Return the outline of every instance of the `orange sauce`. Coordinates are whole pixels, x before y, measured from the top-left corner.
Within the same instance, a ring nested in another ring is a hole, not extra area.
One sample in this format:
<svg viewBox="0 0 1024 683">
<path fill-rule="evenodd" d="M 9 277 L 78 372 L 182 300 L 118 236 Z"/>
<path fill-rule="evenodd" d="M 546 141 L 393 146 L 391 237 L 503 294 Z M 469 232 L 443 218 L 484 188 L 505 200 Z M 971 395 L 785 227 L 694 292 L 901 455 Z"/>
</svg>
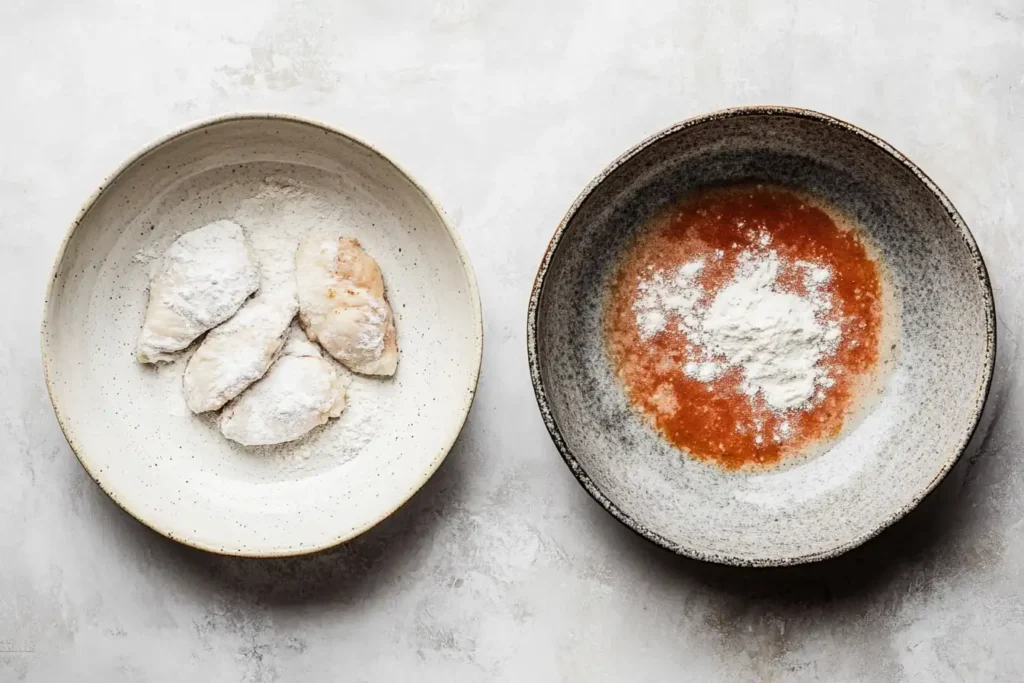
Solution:
<svg viewBox="0 0 1024 683">
<path fill-rule="evenodd" d="M 645 226 L 623 257 L 613 278 L 604 310 L 606 346 L 631 401 L 670 442 L 696 456 L 732 469 L 752 464 L 768 465 L 815 442 L 837 436 L 857 397 L 857 390 L 878 363 L 881 326 L 881 285 L 879 271 L 856 231 L 839 226 L 820 206 L 795 193 L 782 189 L 751 185 L 706 190 L 668 208 Z M 832 305 L 826 319 L 838 325 L 841 336 L 834 353 L 822 360 L 835 384 L 821 388 L 809 407 L 775 413 L 758 393 L 751 397 L 741 391 L 742 369 L 733 367 L 709 383 L 685 375 L 685 363 L 699 360 L 688 337 L 673 321 L 652 338 L 642 339 L 634 309 L 640 280 L 655 271 L 670 272 L 699 258 L 706 264 L 696 280 L 705 291 L 699 306 L 707 306 L 735 274 L 739 255 L 746 250 L 760 251 L 774 249 L 784 266 L 775 285 L 777 290 L 807 295 L 801 270 L 792 265 L 796 260 L 831 269 L 832 277 L 822 289 L 831 295 Z M 771 236 L 768 248 L 759 241 L 764 234 Z M 782 428 L 786 438 L 773 438 Z"/>
</svg>

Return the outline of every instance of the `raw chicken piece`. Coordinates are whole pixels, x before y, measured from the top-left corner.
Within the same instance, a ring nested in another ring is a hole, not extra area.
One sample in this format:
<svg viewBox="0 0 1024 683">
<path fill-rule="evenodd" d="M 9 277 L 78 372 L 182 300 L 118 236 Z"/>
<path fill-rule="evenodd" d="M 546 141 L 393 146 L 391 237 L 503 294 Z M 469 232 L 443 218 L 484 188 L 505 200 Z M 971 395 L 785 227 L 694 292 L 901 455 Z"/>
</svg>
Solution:
<svg viewBox="0 0 1024 683">
<path fill-rule="evenodd" d="M 221 220 L 184 234 L 173 243 L 164 255 L 159 269 L 152 278 L 146 319 L 137 345 L 137 357 L 140 362 L 149 363 L 172 360 L 172 354 L 185 348 L 201 334 L 231 317 L 251 294 L 260 287 L 260 272 L 242 228 L 232 221 Z"/>
<path fill-rule="evenodd" d="M 217 410 L 263 376 L 282 350 L 288 330 L 298 309 L 293 287 L 278 291 L 262 291 L 247 303 L 228 321 L 212 330 L 205 338 L 189 361 L 184 373 L 183 384 L 187 406 L 195 413 Z"/>
<path fill-rule="evenodd" d="M 314 428 L 341 414 L 345 407 L 347 383 L 330 361 L 323 358 L 315 344 L 310 343 L 301 330 L 293 328 L 282 354 L 273 364 L 264 376 L 225 408 L 221 415 L 220 430 L 225 437 L 246 446 L 275 444 L 295 440 Z"/>
<path fill-rule="evenodd" d="M 351 370 L 362 374 L 392 376 L 396 370 L 398 353 L 393 315 L 385 296 L 383 278 L 378 264 L 362 248 L 357 240 L 348 238 L 337 239 L 321 236 L 310 236 L 301 241 L 296 254 L 296 270 L 300 320 L 310 340 L 319 342 L 325 350 Z"/>
</svg>

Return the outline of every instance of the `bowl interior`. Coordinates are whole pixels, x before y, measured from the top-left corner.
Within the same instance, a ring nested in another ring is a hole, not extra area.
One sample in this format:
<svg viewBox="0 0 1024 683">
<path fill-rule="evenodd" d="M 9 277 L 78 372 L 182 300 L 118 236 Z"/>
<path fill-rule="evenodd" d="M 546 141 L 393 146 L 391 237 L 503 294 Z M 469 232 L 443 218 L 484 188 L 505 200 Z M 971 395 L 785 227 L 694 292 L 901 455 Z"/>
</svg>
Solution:
<svg viewBox="0 0 1024 683">
<path fill-rule="evenodd" d="M 607 172 L 581 199 L 552 248 L 535 309 L 535 358 L 539 397 L 557 444 L 588 490 L 624 522 L 665 546 L 692 557 L 735 564 L 774 565 L 821 559 L 858 545 L 902 515 L 932 488 L 958 457 L 975 426 L 986 393 L 994 354 L 994 325 L 991 294 L 983 265 L 969 235 L 948 203 L 906 164 L 867 136 L 825 117 L 795 113 L 750 113 L 714 116 L 666 131 Z M 742 181 L 763 181 L 811 192 L 856 219 L 876 246 L 894 290 L 898 312 L 895 359 L 885 377 L 881 397 L 827 452 L 788 468 L 730 471 L 682 456 L 631 410 L 621 384 L 614 378 L 601 334 L 602 299 L 620 253 L 642 223 L 665 205 L 698 188 Z"/>
<path fill-rule="evenodd" d="M 273 117 L 245 117 L 216 121 L 168 139 L 131 162 L 98 195 L 73 229 L 59 258 L 44 314 L 43 352 L 51 396 L 68 439 L 90 473 L 119 504 L 154 529 L 198 547 L 231 554 L 284 555 L 315 550 L 341 542 L 383 519 L 419 488 L 442 461 L 464 422 L 474 393 L 482 350 L 479 298 L 465 254 L 429 199 L 408 177 L 376 151 L 341 134 L 310 123 Z M 183 361 L 155 368 L 138 364 L 133 356 L 148 297 L 146 291 L 151 265 L 180 234 L 224 217 L 244 225 L 257 249 L 291 249 L 308 229 L 323 229 L 358 238 L 382 268 L 399 335 L 400 365 L 393 381 L 355 377 L 344 416 L 291 445 L 246 449 L 221 437 L 213 419 L 191 416 L 183 401 L 180 385 Z"/>
</svg>

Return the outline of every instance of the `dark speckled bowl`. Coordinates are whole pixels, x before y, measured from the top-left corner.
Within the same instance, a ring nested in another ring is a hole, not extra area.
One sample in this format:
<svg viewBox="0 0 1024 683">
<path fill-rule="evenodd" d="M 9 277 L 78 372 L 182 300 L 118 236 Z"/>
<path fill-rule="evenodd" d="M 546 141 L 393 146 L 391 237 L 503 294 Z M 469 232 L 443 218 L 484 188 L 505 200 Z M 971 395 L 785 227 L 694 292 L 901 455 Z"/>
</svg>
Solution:
<svg viewBox="0 0 1024 683">
<path fill-rule="evenodd" d="M 555 233 L 538 272 L 528 312 L 528 350 L 532 378 L 543 419 L 565 461 L 587 491 L 618 520 L 659 545 L 696 559 L 747 566 L 787 565 L 826 559 L 858 546 L 907 513 L 944 477 L 961 455 L 978 422 L 992 376 L 995 353 L 995 311 L 984 263 L 970 232 L 948 199 L 917 167 L 883 141 L 851 125 L 812 111 L 758 106 L 725 111 L 682 122 L 646 140 L 613 162 L 579 195 Z M 857 220 L 875 244 L 895 291 L 899 324 L 895 331 L 896 355 L 876 403 L 824 453 L 783 468 L 728 471 L 679 453 L 630 408 L 624 391 L 613 375 L 601 335 L 602 300 L 619 254 L 647 217 L 695 188 L 743 180 L 756 180 L 801 189 L 817 195 Z"/>
</svg>

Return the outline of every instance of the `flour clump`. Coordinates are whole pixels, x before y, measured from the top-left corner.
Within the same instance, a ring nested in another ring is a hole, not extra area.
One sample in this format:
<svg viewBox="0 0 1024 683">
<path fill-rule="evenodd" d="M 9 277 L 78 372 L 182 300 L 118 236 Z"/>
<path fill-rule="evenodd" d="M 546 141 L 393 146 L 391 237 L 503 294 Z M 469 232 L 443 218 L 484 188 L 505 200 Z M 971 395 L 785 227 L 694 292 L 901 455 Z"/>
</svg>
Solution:
<svg viewBox="0 0 1024 683">
<path fill-rule="evenodd" d="M 804 271 L 803 294 L 785 290 L 778 285 L 784 261 L 774 249 L 760 248 L 740 252 L 733 278 L 714 294 L 697 281 L 704 261 L 687 262 L 670 274 L 655 272 L 638 283 L 638 295 L 634 306 L 637 327 L 642 338 L 651 338 L 666 329 L 672 319 L 690 342 L 695 356 L 683 366 L 684 374 L 701 382 L 712 382 L 733 367 L 742 371 L 741 391 L 749 396 L 759 396 L 772 411 L 781 412 L 805 408 L 812 402 L 819 388 L 830 384 L 829 370 L 822 362 L 834 352 L 841 338 L 840 325 L 824 316 L 831 307 L 831 298 L 825 286 L 832 277 L 831 270 L 808 263 L 795 264 Z M 756 243 L 762 247 L 770 243 L 770 238 L 762 237 Z"/>
</svg>

